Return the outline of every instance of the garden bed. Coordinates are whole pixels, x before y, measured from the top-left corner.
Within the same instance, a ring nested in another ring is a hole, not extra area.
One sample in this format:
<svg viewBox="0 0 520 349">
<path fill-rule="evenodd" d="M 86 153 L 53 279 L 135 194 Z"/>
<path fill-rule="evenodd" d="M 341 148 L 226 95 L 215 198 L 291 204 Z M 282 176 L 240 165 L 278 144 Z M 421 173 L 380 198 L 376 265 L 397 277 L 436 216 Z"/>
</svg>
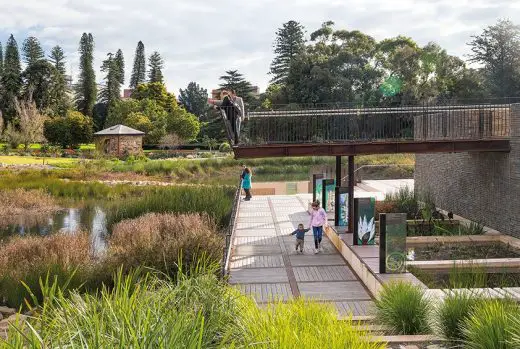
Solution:
<svg viewBox="0 0 520 349">
<path fill-rule="evenodd" d="M 409 271 L 429 288 L 434 289 L 472 288 L 492 288 L 515 287 L 520 287 L 520 272 L 504 272 L 488 273 L 477 270 L 467 271 L 451 271 L 446 273 L 434 272 L 428 272 L 415 268 L 409 268 Z"/>
<path fill-rule="evenodd" d="M 520 251 L 507 244 L 499 243 L 488 243 L 484 244 L 476 244 L 468 246 L 445 244 L 440 244 L 423 246 L 408 248 L 407 259 L 413 261 L 453 260 L 487 259 L 492 258 L 520 258 Z"/>
</svg>

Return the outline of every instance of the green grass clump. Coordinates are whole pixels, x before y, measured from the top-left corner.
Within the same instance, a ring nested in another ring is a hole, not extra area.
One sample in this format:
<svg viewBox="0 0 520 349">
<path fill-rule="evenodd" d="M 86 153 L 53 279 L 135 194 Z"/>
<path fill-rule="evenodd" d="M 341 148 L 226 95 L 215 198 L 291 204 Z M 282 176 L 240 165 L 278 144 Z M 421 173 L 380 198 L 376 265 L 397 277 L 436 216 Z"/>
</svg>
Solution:
<svg viewBox="0 0 520 349">
<path fill-rule="evenodd" d="M 419 205 L 417 198 L 413 190 L 406 186 L 400 188 L 396 191 L 385 196 L 385 202 L 390 203 L 395 207 L 396 212 L 406 213 L 408 219 L 413 219 L 418 211 Z"/>
<path fill-rule="evenodd" d="M 276 302 L 269 305 L 264 309 L 260 309 L 254 302 L 248 302 L 242 311 L 238 326 L 241 331 L 234 334 L 238 347 L 249 347 L 269 349 L 331 348 L 382 349 L 386 345 L 376 342 L 370 342 L 368 333 L 356 327 L 352 321 L 339 321 L 335 310 L 332 306 L 298 299 L 286 303 Z"/>
<path fill-rule="evenodd" d="M 367 333 L 356 328 L 352 322 L 338 320 L 336 311 L 332 307 L 317 303 L 300 300 L 292 301 L 287 304 L 275 303 L 262 310 L 252 299 L 238 294 L 237 290 L 224 284 L 215 277 L 218 265 L 201 263 L 185 274 L 179 272 L 175 279 L 167 279 L 154 273 L 144 273 L 144 269 L 138 269 L 125 276 L 121 270 L 115 275 L 112 288 L 104 288 L 97 294 L 81 294 L 73 290 L 68 297 L 54 283 L 42 281 L 42 289 L 47 301 L 35 310 L 35 316 L 25 323 L 10 328 L 7 342 L 0 341 L 0 348 L 24 347 L 39 348 L 71 347 L 78 348 L 224 348 L 307 349 L 323 348 L 338 349 L 348 348 L 365 349 L 383 349 L 385 344 L 370 340 Z"/>
<path fill-rule="evenodd" d="M 443 302 L 435 311 L 435 325 L 436 331 L 439 335 L 448 340 L 453 342 L 460 343 L 465 339 L 463 331 L 462 331 L 464 322 L 468 319 L 473 310 L 482 302 L 482 299 L 473 295 L 468 292 L 457 292 L 445 298 Z"/>
<path fill-rule="evenodd" d="M 125 219 L 131 219 L 136 218 L 150 212 L 163 213 L 205 213 L 212 217 L 222 228 L 228 221 L 236 188 L 225 186 L 180 186 L 178 187 L 170 187 L 150 188 L 142 197 L 129 199 L 118 203 L 109 212 L 107 219 L 108 225 L 110 226 Z"/>
<path fill-rule="evenodd" d="M 407 282 L 396 282 L 385 285 L 375 303 L 376 304 L 377 318 L 380 323 L 388 327 L 393 334 L 406 335 L 425 334 L 430 332 L 430 326 L 428 320 L 432 309 L 430 301 L 424 297 L 423 290 L 419 287 Z"/>
<path fill-rule="evenodd" d="M 514 343 L 516 337 L 514 336 L 515 330 L 518 330 L 518 324 L 512 320 L 512 315 L 520 313 L 520 307 L 516 303 L 506 300 L 487 300 L 478 305 L 466 319 L 462 327 L 463 336 L 465 337 L 464 347 L 468 349 L 509 349 L 518 348 Z"/>
</svg>

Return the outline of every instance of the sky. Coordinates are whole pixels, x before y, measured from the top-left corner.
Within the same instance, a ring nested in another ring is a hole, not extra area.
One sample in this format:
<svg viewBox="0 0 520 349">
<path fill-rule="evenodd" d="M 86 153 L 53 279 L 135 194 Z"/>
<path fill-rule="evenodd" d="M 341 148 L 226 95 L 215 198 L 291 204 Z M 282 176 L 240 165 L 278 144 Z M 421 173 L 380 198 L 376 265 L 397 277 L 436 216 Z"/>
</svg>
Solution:
<svg viewBox="0 0 520 349">
<path fill-rule="evenodd" d="M 471 36 L 481 33 L 484 28 L 495 23 L 499 18 L 507 18 L 520 25 L 520 0 L 293 0 L 246 0 L 238 1 L 192 0 L 186 1 L 166 0 L 0 0 L 0 39 L 4 46 L 9 34 L 14 34 L 20 48 L 25 38 L 30 35 L 38 37 L 47 52 L 55 45 L 61 45 L 67 54 L 67 69 L 74 78 L 78 72 L 78 43 L 83 32 L 91 32 L 95 39 L 95 64 L 99 83 L 103 80 L 99 68 L 107 53 L 122 49 L 125 55 L 128 84 L 137 42 L 142 39 L 148 56 L 154 51 L 161 53 L 165 62 L 164 76 L 168 90 L 177 94 L 180 87 L 184 88 L 193 80 L 209 91 L 219 85 L 219 77 L 227 70 L 238 70 L 251 82 L 264 90 L 271 79 L 268 73 L 273 54 L 272 49 L 276 31 L 285 21 L 296 20 L 306 27 L 307 36 L 328 20 L 335 21 L 337 29 L 360 30 L 379 40 L 400 35 L 410 36 L 422 46 L 433 40 L 451 53 L 463 57 L 469 53 L 467 45 Z"/>
</svg>

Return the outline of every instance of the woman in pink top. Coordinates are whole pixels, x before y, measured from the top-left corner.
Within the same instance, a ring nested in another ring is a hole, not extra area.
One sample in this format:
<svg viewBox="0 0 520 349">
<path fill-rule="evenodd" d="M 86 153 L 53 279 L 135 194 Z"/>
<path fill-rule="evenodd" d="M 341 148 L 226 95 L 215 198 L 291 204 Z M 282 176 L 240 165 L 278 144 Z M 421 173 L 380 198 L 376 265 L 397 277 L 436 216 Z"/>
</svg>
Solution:
<svg viewBox="0 0 520 349">
<path fill-rule="evenodd" d="M 323 232 L 323 227 L 327 222 L 327 215 L 323 208 L 320 208 L 319 202 L 312 202 L 312 208 L 310 220 L 309 227 L 312 227 L 314 237 L 315 247 L 315 255 L 321 250 L 321 244 Z"/>
</svg>

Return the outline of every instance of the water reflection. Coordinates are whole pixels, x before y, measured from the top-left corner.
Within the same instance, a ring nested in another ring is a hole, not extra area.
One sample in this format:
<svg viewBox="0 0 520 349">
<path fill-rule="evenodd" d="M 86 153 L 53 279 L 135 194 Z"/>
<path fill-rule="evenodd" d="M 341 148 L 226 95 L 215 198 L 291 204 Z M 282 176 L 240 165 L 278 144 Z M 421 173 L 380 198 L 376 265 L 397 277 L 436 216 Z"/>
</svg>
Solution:
<svg viewBox="0 0 520 349">
<path fill-rule="evenodd" d="M 18 235 L 22 236 L 29 235 L 46 235 L 59 232 L 71 234 L 81 230 L 90 232 L 94 252 L 97 253 L 104 251 L 106 247 L 106 238 L 108 233 L 106 217 L 106 209 L 99 203 L 94 205 L 88 205 L 78 208 L 79 207 L 68 208 L 51 215 L 37 216 L 22 216 L 10 217 L 8 221 L 0 222 L 0 240 L 11 236 Z"/>
</svg>

